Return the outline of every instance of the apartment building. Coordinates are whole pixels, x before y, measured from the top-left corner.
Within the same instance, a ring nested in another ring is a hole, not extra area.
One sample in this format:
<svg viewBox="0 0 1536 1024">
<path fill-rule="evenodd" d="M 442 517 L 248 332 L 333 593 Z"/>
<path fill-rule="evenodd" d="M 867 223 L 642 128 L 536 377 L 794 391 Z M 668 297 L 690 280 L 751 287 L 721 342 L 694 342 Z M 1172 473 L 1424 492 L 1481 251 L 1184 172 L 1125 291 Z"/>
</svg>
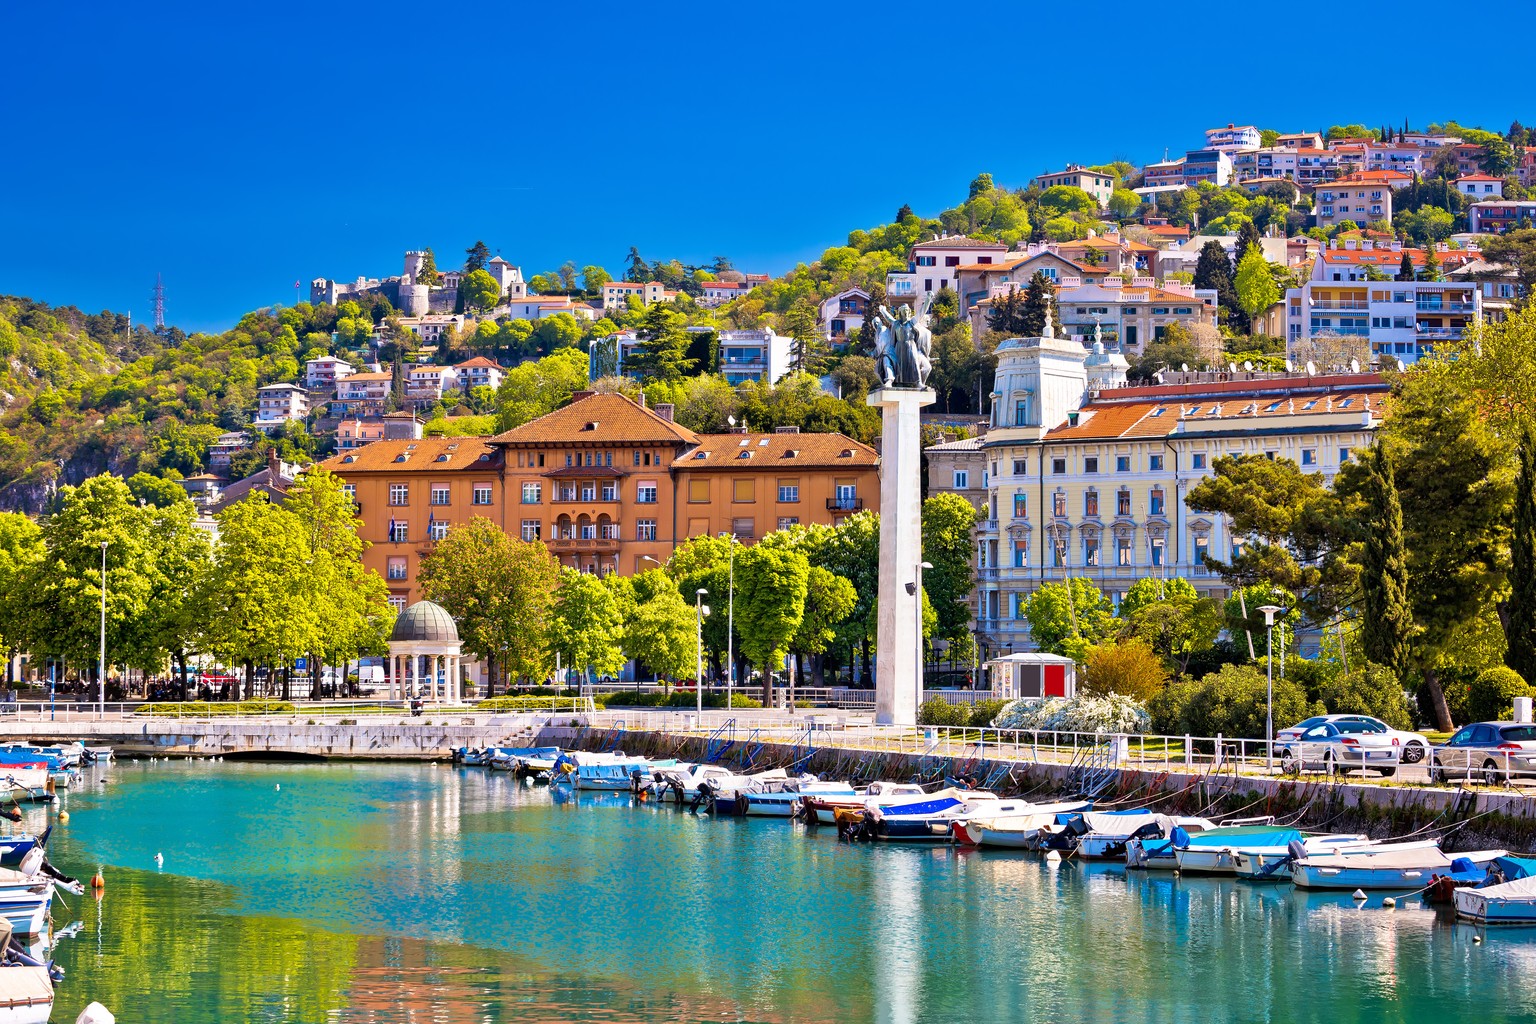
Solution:
<svg viewBox="0 0 1536 1024">
<path fill-rule="evenodd" d="M 477 356 L 453 366 L 457 378 L 459 390 L 467 393 L 478 387 L 488 387 L 494 390 L 499 388 L 505 374 L 505 369 L 489 358 L 482 356 Z"/>
<path fill-rule="evenodd" d="M 1069 164 L 1065 170 L 1038 175 L 1030 181 L 1032 186 L 1042 189 L 1058 186 L 1074 187 L 1083 190 L 1095 198 L 1101 209 L 1107 208 L 1114 189 L 1114 178 L 1109 174 L 1089 170 L 1078 164 Z"/>
<path fill-rule="evenodd" d="M 1348 221 L 1362 227 L 1370 223 L 1381 221 L 1390 223 L 1392 216 L 1392 192 L 1394 185 L 1390 179 L 1391 172 L 1369 172 L 1358 175 L 1340 178 L 1317 187 L 1314 198 L 1314 215 L 1318 227 L 1333 227 Z"/>
<path fill-rule="evenodd" d="M 829 297 L 820 304 L 819 319 L 824 329 L 824 337 L 830 343 L 841 344 L 863 327 L 871 296 L 861 288 L 850 288 Z"/>
<path fill-rule="evenodd" d="M 615 308 L 623 309 L 631 296 L 636 298 L 645 306 L 662 300 L 666 290 L 661 282 L 653 281 L 644 283 L 623 281 L 611 281 L 604 285 L 602 301 L 604 309 Z"/>
<path fill-rule="evenodd" d="M 253 426 L 264 431 L 269 431 L 289 421 L 305 421 L 309 412 L 309 396 L 305 389 L 296 384 L 276 383 L 257 389 L 257 409 Z"/>
<path fill-rule="evenodd" d="M 704 533 L 733 533 L 746 544 L 795 523 L 834 523 L 866 507 L 878 511 L 878 457 L 873 449 L 838 434 L 697 434 L 675 423 L 668 405 L 654 410 L 618 395 L 580 394 L 559 410 L 492 438 L 432 438 L 378 441 L 327 460 L 323 467 L 339 475 L 359 507 L 365 564 L 385 575 L 395 602 L 417 601 L 419 562 L 453 525 L 480 515 L 523 540 L 541 540 L 562 565 L 593 573 L 642 571 L 667 558 L 679 543 Z"/>
<path fill-rule="evenodd" d="M 1233 164 L 1231 156 L 1225 151 L 1218 149 L 1189 150 L 1183 161 L 1183 183 L 1191 185 L 1201 182 L 1208 182 L 1224 188 L 1232 179 Z"/>
<path fill-rule="evenodd" d="M 356 367 L 346 361 L 333 356 L 325 356 L 306 361 L 305 383 L 309 389 L 332 389 L 338 380 L 342 380 L 356 372 Z"/>
<path fill-rule="evenodd" d="M 1008 253 L 1007 247 L 1001 243 L 980 240 L 961 235 L 941 235 L 915 244 L 909 252 L 907 270 L 888 274 L 886 288 L 890 300 L 917 306 L 945 287 L 955 289 L 958 269 L 962 266 L 988 265 L 1002 260 Z"/>
<path fill-rule="evenodd" d="M 407 399 L 416 402 L 432 403 L 440 400 L 445 392 L 455 389 L 458 385 L 455 367 L 435 364 L 422 364 L 409 367 L 406 373 L 405 387 Z"/>
<path fill-rule="evenodd" d="M 1252 125 L 1238 126 L 1230 123 L 1223 128 L 1205 130 L 1206 148 L 1233 154 L 1239 151 L 1257 149 L 1262 141 L 1261 131 Z"/>
<path fill-rule="evenodd" d="M 1414 363 L 1438 342 L 1460 338 L 1467 327 L 1481 315 L 1481 294 L 1476 282 L 1404 280 L 1399 276 L 1405 251 L 1418 276 L 1427 261 L 1427 250 L 1346 240 L 1342 246 L 1333 243 L 1315 259 L 1309 278 L 1302 286 L 1286 291 L 1287 348 L 1298 365 L 1312 357 L 1313 343 L 1326 339 L 1359 339 L 1373 362 L 1388 356 L 1405 365 Z M 1477 257 L 1476 250 L 1453 250 L 1440 245 L 1435 255 L 1446 273 Z"/>
<path fill-rule="evenodd" d="M 1458 191 L 1471 200 L 1485 200 L 1503 198 L 1504 179 L 1495 176 L 1483 174 L 1473 174 L 1460 177 L 1454 183 Z"/>
<path fill-rule="evenodd" d="M 1523 227 L 1530 227 L 1536 223 L 1536 200 L 1501 200 L 1472 203 L 1468 209 L 1469 231 L 1475 234 L 1501 234 Z"/>
<path fill-rule="evenodd" d="M 750 380 L 775 383 L 789 372 L 794 339 L 777 334 L 772 328 L 724 330 L 718 331 L 719 371 L 732 386 Z"/>
<path fill-rule="evenodd" d="M 983 448 L 987 458 L 988 516 L 977 532 L 979 635 L 984 647 L 1023 650 L 1030 646 L 1024 604 L 1042 583 L 1086 576 L 1117 603 L 1136 580 L 1149 576 L 1186 578 L 1202 595 L 1224 599 L 1229 589 L 1205 564 L 1207 554 L 1224 560 L 1245 542 L 1221 517 L 1194 512 L 1184 505 L 1189 488 L 1211 473 L 1216 457 L 1242 454 L 1291 459 L 1309 470 L 1331 475 L 1370 439 L 1381 419 L 1388 385 L 1376 375 L 1173 374 L 1176 383 L 1130 388 L 1095 373 L 1089 353 L 1072 341 L 1048 337 L 1010 340 L 998 348 L 997 399 Z"/>
<path fill-rule="evenodd" d="M 705 308 L 711 308 L 720 306 L 750 291 L 750 287 L 741 282 L 729 281 L 715 281 L 705 283 L 702 287 L 702 292 L 697 304 Z"/>
</svg>

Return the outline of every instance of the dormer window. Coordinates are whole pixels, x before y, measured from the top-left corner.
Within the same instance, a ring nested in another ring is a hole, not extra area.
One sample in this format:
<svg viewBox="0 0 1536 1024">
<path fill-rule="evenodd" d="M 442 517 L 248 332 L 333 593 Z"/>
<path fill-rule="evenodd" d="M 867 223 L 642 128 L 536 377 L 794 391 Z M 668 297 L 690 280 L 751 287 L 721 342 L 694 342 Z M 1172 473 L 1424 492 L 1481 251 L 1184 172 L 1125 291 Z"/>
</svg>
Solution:
<svg viewBox="0 0 1536 1024">
<path fill-rule="evenodd" d="M 449 461 L 450 457 L 448 454 L 444 453 L 437 456 L 434 461 L 440 463 L 444 463 Z"/>
<path fill-rule="evenodd" d="M 585 423 L 582 429 L 585 431 L 595 431 L 598 427 L 598 421 L 590 421 Z"/>
<path fill-rule="evenodd" d="M 701 451 L 695 453 L 694 458 L 697 460 L 702 460 L 707 458 L 709 452 Z"/>
<path fill-rule="evenodd" d="M 783 458 L 793 458 L 798 457 L 799 451 L 795 449 L 789 449 L 784 452 Z"/>
<path fill-rule="evenodd" d="M 352 454 L 349 454 L 343 458 L 343 463 L 352 463 L 356 461 L 356 456 Z"/>
<path fill-rule="evenodd" d="M 409 457 L 408 453 L 401 453 L 393 460 L 397 463 L 403 463 L 407 461 Z"/>
<path fill-rule="evenodd" d="M 853 458 L 855 453 L 853 449 L 849 448 L 846 448 L 841 451 L 839 458 Z"/>
<path fill-rule="evenodd" d="M 742 451 L 737 455 L 738 459 L 750 459 L 752 455 L 752 451 Z"/>
</svg>

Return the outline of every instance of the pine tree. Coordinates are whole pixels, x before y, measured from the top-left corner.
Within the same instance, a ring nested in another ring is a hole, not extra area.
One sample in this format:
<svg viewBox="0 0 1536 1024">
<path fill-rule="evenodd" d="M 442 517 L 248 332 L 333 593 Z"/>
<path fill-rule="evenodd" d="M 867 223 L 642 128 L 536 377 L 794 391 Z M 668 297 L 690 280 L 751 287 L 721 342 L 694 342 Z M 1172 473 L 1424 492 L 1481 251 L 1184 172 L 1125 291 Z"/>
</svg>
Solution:
<svg viewBox="0 0 1536 1024">
<path fill-rule="evenodd" d="M 1011 286 L 1006 294 L 994 296 L 991 300 L 987 320 L 988 329 L 1010 337 L 1021 337 L 1025 335 L 1025 316 L 1024 295 Z"/>
<path fill-rule="evenodd" d="M 1364 541 L 1361 578 L 1363 597 L 1362 642 L 1367 660 L 1391 668 L 1402 679 L 1410 667 L 1412 639 L 1416 631 L 1408 595 L 1407 561 L 1403 537 L 1403 518 L 1391 459 L 1379 443 L 1367 451 L 1367 495 L 1371 505 L 1370 525 Z"/>
<path fill-rule="evenodd" d="M 1536 678 L 1536 437 L 1528 426 L 1521 439 L 1513 518 L 1513 533 L 1510 544 L 1511 562 L 1508 578 L 1511 586 L 1505 626 L 1507 645 L 1505 662 L 1524 679 Z"/>
<path fill-rule="evenodd" d="M 658 380 L 674 383 L 691 373 L 698 361 L 687 357 L 690 339 L 684 328 L 684 318 L 667 304 L 657 302 L 648 307 L 638 330 L 640 341 L 627 361 L 626 369 L 646 381 Z"/>
<path fill-rule="evenodd" d="M 1052 322 L 1058 330 L 1062 326 L 1055 285 L 1042 271 L 1037 271 L 1031 279 L 1023 300 L 1021 323 L 1024 337 L 1038 337 L 1043 335 L 1046 319 L 1046 310 L 1050 309 Z"/>
<path fill-rule="evenodd" d="M 1426 257 L 1423 269 L 1423 280 L 1432 282 L 1441 280 L 1441 266 L 1435 247 L 1435 243 L 1431 241 L 1426 244 Z"/>
<path fill-rule="evenodd" d="M 1412 261 L 1409 252 L 1405 249 L 1403 253 L 1398 275 L 1398 280 L 1405 281 L 1410 281 L 1414 279 L 1414 270 Z"/>
<path fill-rule="evenodd" d="M 1228 324 L 1235 329 L 1246 329 L 1247 319 L 1240 308 L 1234 286 L 1235 268 L 1224 247 L 1220 241 L 1212 239 L 1203 246 L 1198 257 L 1194 273 L 1193 284 L 1198 289 L 1210 289 L 1216 291 L 1220 309 Z"/>
<path fill-rule="evenodd" d="M 430 247 L 424 250 L 420 269 L 417 279 L 417 283 L 430 286 L 438 284 L 440 276 L 435 263 L 435 254 Z"/>
<path fill-rule="evenodd" d="M 477 240 L 466 252 L 466 259 L 463 269 L 465 274 L 485 268 L 489 262 L 491 254 L 487 245 L 481 240 Z"/>
<path fill-rule="evenodd" d="M 802 299 L 796 301 L 787 312 L 780 316 L 780 330 L 792 339 L 791 354 L 791 364 L 795 372 L 819 375 L 824 368 L 826 344 L 820 326 L 820 320 L 816 306 L 808 300 Z"/>
</svg>

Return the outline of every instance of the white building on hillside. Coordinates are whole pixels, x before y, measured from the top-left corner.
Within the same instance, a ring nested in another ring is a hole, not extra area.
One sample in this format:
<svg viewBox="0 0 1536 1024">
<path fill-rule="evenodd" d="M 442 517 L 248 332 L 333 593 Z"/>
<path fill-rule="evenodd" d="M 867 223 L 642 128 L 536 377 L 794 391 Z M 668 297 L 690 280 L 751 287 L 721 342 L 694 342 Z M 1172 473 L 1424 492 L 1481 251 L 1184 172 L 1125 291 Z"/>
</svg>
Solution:
<svg viewBox="0 0 1536 1024">
<path fill-rule="evenodd" d="M 258 406 L 254 426 L 264 431 L 269 431 L 289 421 L 303 421 L 308 417 L 309 403 L 307 390 L 297 384 L 276 383 L 257 389 Z"/>
<path fill-rule="evenodd" d="M 917 305 L 932 298 L 933 294 L 945 288 L 956 289 L 957 269 L 964 265 L 988 264 L 999 261 L 1007 255 L 1007 245 L 975 239 L 960 235 L 941 235 L 915 244 L 909 252 L 907 271 L 888 273 L 886 288 L 890 301 Z"/>
</svg>

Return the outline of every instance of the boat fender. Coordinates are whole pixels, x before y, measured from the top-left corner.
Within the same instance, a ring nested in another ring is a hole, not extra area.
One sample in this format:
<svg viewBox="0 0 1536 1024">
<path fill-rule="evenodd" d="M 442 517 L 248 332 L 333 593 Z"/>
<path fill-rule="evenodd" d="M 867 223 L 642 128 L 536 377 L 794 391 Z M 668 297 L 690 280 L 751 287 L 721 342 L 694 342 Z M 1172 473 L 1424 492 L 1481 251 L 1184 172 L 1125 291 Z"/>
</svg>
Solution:
<svg viewBox="0 0 1536 1024">
<path fill-rule="evenodd" d="M 1046 854 L 1045 859 L 1048 863 L 1054 863 L 1062 861 L 1062 856 L 1060 852 L 1053 849 Z"/>
<path fill-rule="evenodd" d="M 1384 908 L 1392 909 L 1396 907 L 1396 898 L 1389 896 L 1384 898 L 1382 904 Z"/>
<path fill-rule="evenodd" d="M 1356 901 L 1365 901 L 1367 897 L 1366 893 L 1361 889 L 1357 888 L 1352 894 L 1352 899 Z"/>
<path fill-rule="evenodd" d="M 62 824 L 67 824 L 70 818 L 69 812 L 65 811 L 61 811 L 58 817 L 59 822 Z"/>
<path fill-rule="evenodd" d="M 115 1024 L 115 1016 L 100 1003 L 92 1002 L 87 1006 L 75 1020 L 75 1024 Z"/>
</svg>

